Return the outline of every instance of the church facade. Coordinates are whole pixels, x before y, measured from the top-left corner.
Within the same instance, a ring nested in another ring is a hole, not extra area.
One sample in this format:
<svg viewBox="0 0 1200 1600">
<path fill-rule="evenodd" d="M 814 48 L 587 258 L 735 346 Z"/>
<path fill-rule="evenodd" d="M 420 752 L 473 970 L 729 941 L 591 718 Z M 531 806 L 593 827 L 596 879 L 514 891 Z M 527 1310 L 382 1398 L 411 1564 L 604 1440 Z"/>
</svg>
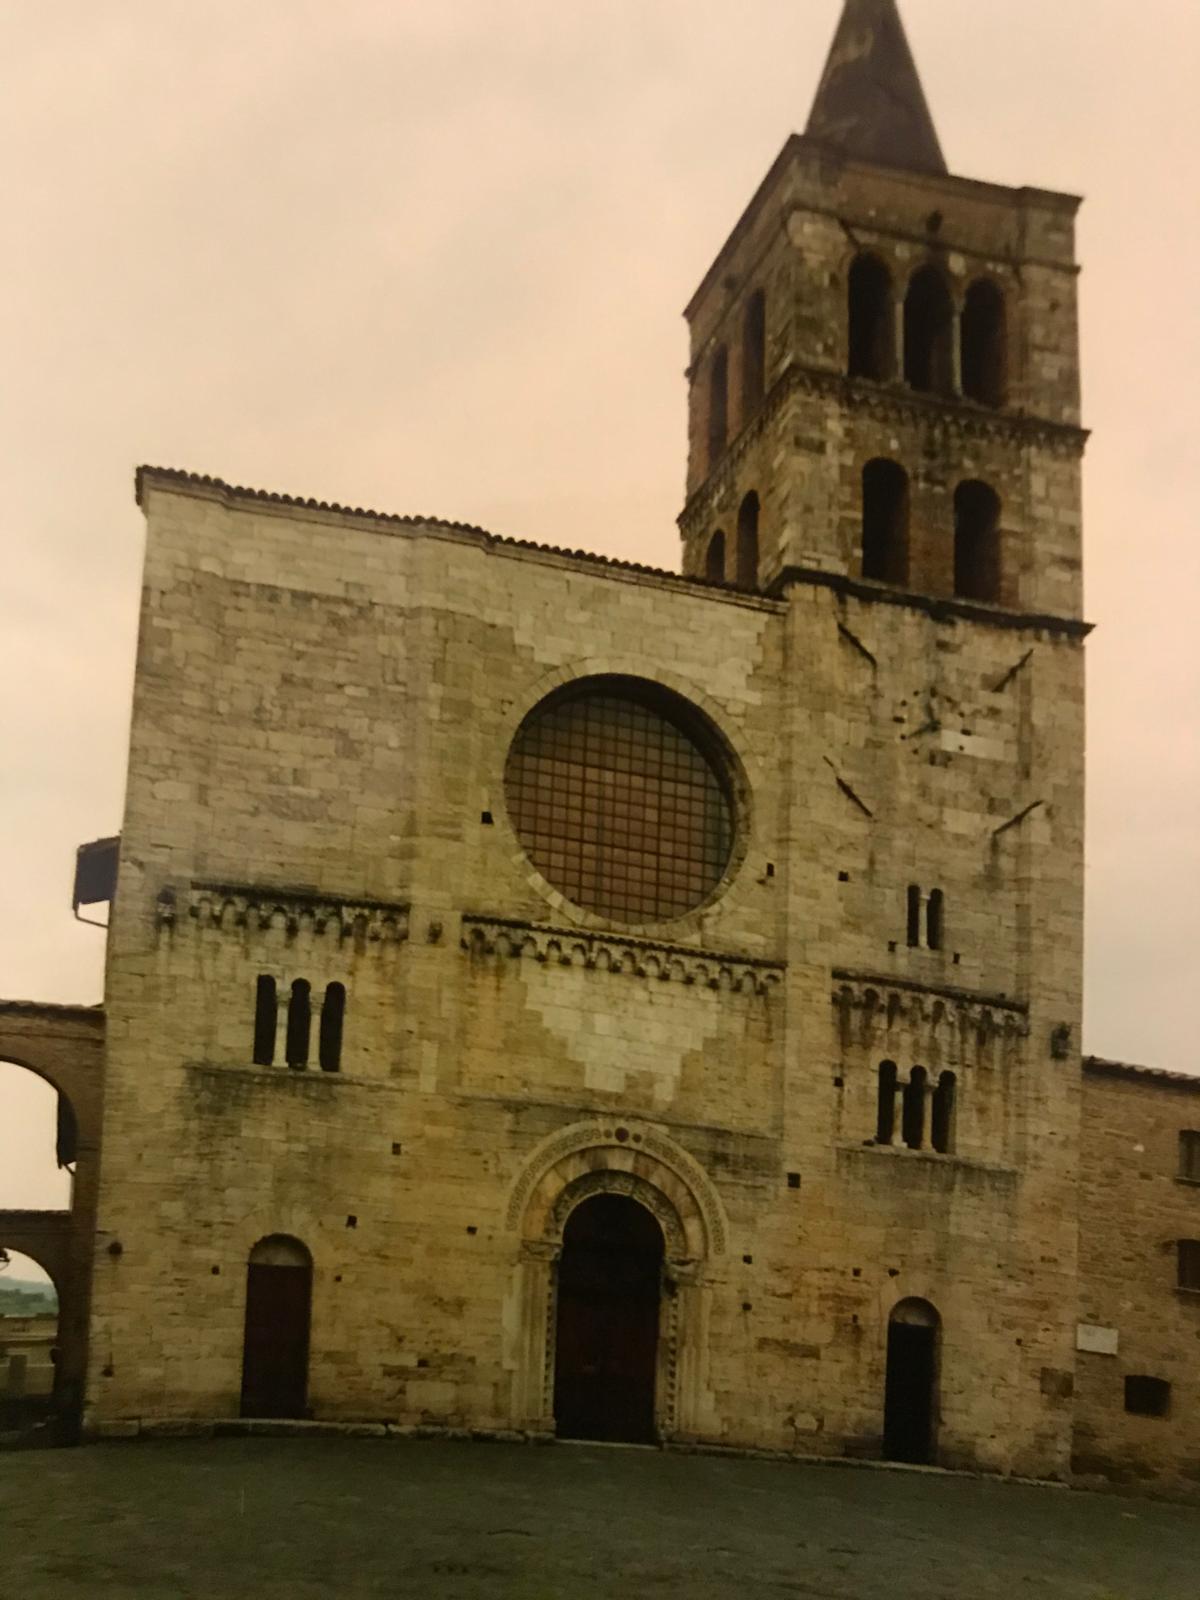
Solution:
<svg viewBox="0 0 1200 1600">
<path fill-rule="evenodd" d="M 283 1419 L 879 1457 L 1041 1477 L 1123 1475 L 1178 1485 L 1200 1469 L 1200 1292 L 1200 1134 L 1194 1083 L 1081 1059 L 1084 727 L 1080 408 L 1073 197 L 964 180 L 948 173 L 892 0 L 849 0 L 805 135 L 791 137 L 692 297 L 688 472 L 680 574 L 492 536 L 479 528 L 294 500 L 165 469 L 138 472 L 147 546 L 126 808 L 109 937 L 84 1417 L 93 1435 Z M 1142 1117 L 1152 1129 L 1132 1156 L 1124 1133 Z"/>
</svg>

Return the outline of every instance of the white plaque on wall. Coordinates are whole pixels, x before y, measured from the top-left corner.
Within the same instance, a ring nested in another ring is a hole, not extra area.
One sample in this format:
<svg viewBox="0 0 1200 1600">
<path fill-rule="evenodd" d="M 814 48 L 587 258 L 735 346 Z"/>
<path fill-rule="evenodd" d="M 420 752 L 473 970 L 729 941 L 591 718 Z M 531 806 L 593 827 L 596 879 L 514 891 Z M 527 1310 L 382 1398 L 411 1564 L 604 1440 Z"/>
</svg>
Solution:
<svg viewBox="0 0 1200 1600">
<path fill-rule="evenodd" d="M 1085 1324 L 1078 1324 L 1077 1329 L 1076 1351 L 1111 1356 L 1116 1356 L 1119 1352 L 1119 1333 L 1117 1329 Z"/>
</svg>

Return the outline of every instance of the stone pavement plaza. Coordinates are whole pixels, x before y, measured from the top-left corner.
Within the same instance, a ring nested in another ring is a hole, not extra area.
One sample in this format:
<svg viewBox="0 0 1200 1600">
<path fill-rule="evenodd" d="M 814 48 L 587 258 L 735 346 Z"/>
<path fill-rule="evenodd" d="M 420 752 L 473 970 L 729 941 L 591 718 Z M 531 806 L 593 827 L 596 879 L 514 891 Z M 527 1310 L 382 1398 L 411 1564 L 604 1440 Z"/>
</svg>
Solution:
<svg viewBox="0 0 1200 1600">
<path fill-rule="evenodd" d="M 71 1600 L 77 1596 L 282 1600 L 335 1596 L 445 1596 L 460 1600 L 597 1600 L 617 1597 L 710 1600 L 779 1595 L 838 1600 L 1011 1600 L 1042 1595 L 1067 1600 L 1194 1600 L 1200 1591 L 1200 1510 L 963 1477 L 658 1453 L 652 1450 L 335 1438 L 148 1441 L 0 1456 L 0 1594 L 22 1600 Z"/>
</svg>

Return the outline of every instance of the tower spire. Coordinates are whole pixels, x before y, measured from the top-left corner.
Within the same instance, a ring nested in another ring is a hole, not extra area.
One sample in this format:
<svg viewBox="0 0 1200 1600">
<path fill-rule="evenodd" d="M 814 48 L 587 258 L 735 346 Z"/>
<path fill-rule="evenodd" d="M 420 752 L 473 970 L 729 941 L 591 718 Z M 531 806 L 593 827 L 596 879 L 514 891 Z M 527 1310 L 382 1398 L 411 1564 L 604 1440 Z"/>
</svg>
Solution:
<svg viewBox="0 0 1200 1600">
<path fill-rule="evenodd" d="M 809 137 L 837 147 L 850 156 L 877 164 L 939 174 L 948 171 L 895 0 L 846 0 L 805 132 Z"/>
</svg>

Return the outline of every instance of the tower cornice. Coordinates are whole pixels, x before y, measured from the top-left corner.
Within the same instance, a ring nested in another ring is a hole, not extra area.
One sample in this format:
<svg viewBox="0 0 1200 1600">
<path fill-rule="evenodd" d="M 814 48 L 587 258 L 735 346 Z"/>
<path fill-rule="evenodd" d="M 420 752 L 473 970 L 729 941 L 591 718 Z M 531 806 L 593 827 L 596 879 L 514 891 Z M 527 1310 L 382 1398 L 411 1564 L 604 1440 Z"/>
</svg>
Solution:
<svg viewBox="0 0 1200 1600">
<path fill-rule="evenodd" d="M 825 570 L 800 566 L 785 566 L 764 590 L 771 599 L 783 599 L 794 587 L 825 588 L 841 597 L 920 612 L 937 622 L 968 621 L 1001 630 L 1039 633 L 1077 641 L 1086 640 L 1096 625 L 1085 620 L 1042 612 L 1029 612 L 947 596 L 930 595 Z"/>
<path fill-rule="evenodd" d="M 833 399 L 848 410 L 899 422 L 934 421 L 947 433 L 966 439 L 1002 440 L 1025 445 L 1033 444 L 1081 457 L 1091 433 L 1086 428 L 1016 412 L 995 411 L 961 400 L 921 394 L 897 385 L 882 385 L 793 362 L 778 376 L 751 422 L 733 439 L 713 470 L 689 496 L 676 522 L 685 535 L 694 531 L 697 521 L 736 474 L 738 463 L 793 393 L 808 393 Z"/>
<path fill-rule="evenodd" d="M 830 187 L 842 173 L 886 179 L 898 185 L 918 186 L 934 207 L 940 196 L 945 202 L 957 198 L 994 203 L 999 207 L 1020 206 L 1060 212 L 1073 217 L 1083 203 L 1078 194 L 1027 185 L 1011 186 L 949 173 L 913 172 L 864 160 L 809 134 L 793 134 L 789 136 L 684 308 L 683 317 L 690 322 L 701 303 L 777 188 L 784 173 L 793 162 L 817 163 Z M 842 216 L 842 207 L 805 205 L 805 209 Z"/>
</svg>

